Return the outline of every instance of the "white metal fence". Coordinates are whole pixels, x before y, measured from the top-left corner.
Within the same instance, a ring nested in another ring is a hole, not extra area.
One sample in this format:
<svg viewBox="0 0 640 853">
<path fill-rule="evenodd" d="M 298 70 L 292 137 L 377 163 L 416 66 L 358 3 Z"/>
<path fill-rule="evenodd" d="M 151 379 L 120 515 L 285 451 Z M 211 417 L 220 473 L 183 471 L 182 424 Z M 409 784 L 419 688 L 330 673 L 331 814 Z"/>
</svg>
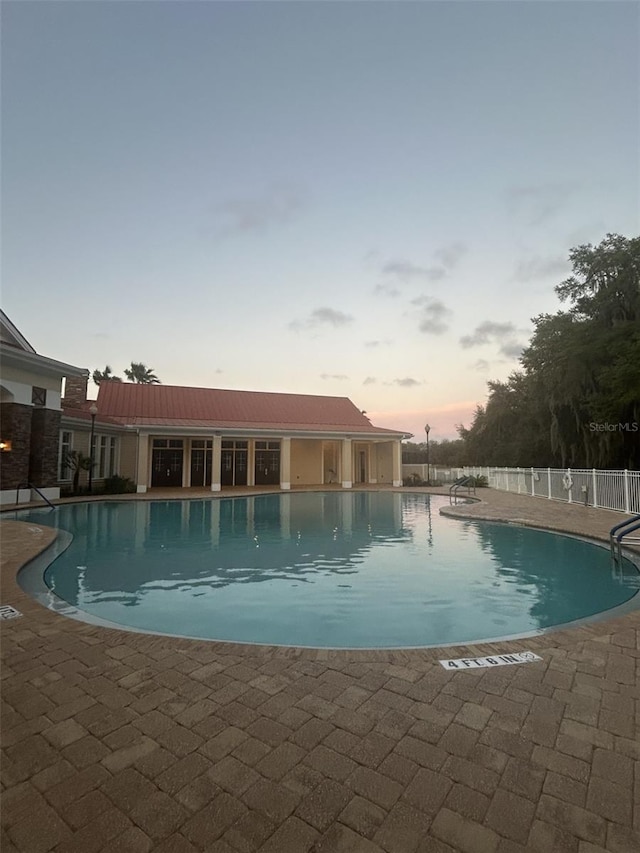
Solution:
<svg viewBox="0 0 640 853">
<path fill-rule="evenodd" d="M 430 479 L 449 484 L 463 475 L 485 476 L 490 487 L 516 493 L 619 511 L 631 514 L 640 513 L 640 471 L 620 470 L 529 468 L 468 467 L 460 468 L 446 468 L 430 465 Z M 402 466 L 404 479 L 415 474 L 424 481 L 428 480 L 427 465 L 409 464 Z"/>
</svg>

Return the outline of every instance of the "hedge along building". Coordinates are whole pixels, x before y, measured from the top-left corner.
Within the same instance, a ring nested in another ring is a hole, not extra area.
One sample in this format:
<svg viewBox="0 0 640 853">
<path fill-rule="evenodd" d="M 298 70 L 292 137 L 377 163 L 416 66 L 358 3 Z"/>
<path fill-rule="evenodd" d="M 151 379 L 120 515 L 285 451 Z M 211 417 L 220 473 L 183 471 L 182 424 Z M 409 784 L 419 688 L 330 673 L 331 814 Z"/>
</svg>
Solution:
<svg viewBox="0 0 640 853">
<path fill-rule="evenodd" d="M 121 427 L 118 450 L 119 474 L 134 479 L 139 494 L 156 487 L 205 487 L 214 491 L 233 486 L 279 485 L 284 490 L 299 486 L 338 484 L 347 489 L 356 484 L 376 484 L 401 485 L 401 441 L 411 434 L 377 427 L 347 398 L 278 393 L 135 384 L 108 381 L 100 384 L 97 401 L 98 419 L 113 428 L 117 423 Z M 78 409 L 86 409 L 86 403 L 77 402 Z"/>
<path fill-rule="evenodd" d="M 0 353 L 1 361 L 0 394 L 0 459 L 2 482 L 0 493 L 0 504 L 27 502 L 36 496 L 31 489 L 36 489 L 49 500 L 59 497 L 59 451 L 61 416 L 61 394 L 63 378 L 75 378 L 86 385 L 88 371 L 38 354 L 6 315 L 0 311 Z"/>
</svg>

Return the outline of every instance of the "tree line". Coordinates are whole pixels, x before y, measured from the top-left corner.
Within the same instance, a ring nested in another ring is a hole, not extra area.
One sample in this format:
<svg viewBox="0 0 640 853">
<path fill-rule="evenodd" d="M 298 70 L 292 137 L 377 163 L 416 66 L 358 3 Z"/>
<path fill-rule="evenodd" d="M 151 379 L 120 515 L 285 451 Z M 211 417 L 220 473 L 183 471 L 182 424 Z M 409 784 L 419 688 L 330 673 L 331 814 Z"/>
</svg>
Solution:
<svg viewBox="0 0 640 853">
<path fill-rule="evenodd" d="M 520 359 L 520 367 L 504 381 L 489 381 L 487 403 L 477 406 L 469 427 L 457 425 L 460 442 L 452 442 L 455 461 L 448 464 L 554 467 L 640 468 L 640 237 L 629 238 L 609 233 L 599 245 L 583 244 L 569 252 L 573 275 L 554 288 L 561 302 L 567 303 L 567 309 L 533 318 L 534 332 Z M 436 464 L 435 448 L 431 442 L 431 462 Z M 414 446 L 425 450 L 425 444 Z"/>
<path fill-rule="evenodd" d="M 403 445 L 402 460 L 404 464 L 428 464 L 444 467 L 457 467 L 467 463 L 463 462 L 465 451 L 465 443 L 462 439 L 450 440 L 430 440 L 428 451 L 426 442 L 419 443 L 411 442 Z"/>
</svg>

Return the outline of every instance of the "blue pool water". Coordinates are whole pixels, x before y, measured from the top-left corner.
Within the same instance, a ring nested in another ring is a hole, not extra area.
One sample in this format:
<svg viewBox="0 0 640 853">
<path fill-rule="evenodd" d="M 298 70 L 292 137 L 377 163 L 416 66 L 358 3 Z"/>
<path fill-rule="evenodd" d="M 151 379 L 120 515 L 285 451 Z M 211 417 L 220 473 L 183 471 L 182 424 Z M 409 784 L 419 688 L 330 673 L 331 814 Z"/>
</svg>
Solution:
<svg viewBox="0 0 640 853">
<path fill-rule="evenodd" d="M 591 616 L 625 603 L 638 592 L 640 574 L 630 561 L 613 577 L 607 550 L 582 540 L 517 526 L 446 518 L 437 511 L 448 499 L 416 493 L 358 492 L 300 493 L 201 500 L 95 502 L 61 506 L 52 514 L 31 511 L 18 514 L 19 519 L 68 530 L 74 537 L 70 546 L 45 571 L 45 582 L 55 595 L 92 618 L 151 632 L 232 641 L 319 647 L 405 647 L 453 644 L 529 634 Z"/>
</svg>

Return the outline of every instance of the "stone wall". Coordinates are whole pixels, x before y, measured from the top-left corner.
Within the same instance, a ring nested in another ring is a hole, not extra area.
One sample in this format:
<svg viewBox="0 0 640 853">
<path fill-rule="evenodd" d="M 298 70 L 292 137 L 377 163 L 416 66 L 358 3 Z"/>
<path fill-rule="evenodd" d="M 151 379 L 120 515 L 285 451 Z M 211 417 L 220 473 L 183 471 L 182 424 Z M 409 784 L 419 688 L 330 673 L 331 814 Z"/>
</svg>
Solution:
<svg viewBox="0 0 640 853">
<path fill-rule="evenodd" d="M 29 465 L 29 482 L 40 488 L 55 487 L 58 482 L 58 464 L 61 412 L 42 408 L 34 408 L 32 419 L 31 450 Z"/>
<path fill-rule="evenodd" d="M 15 489 L 21 484 L 27 482 L 29 478 L 29 462 L 31 443 L 32 415 L 33 407 L 14 403 L 3 403 L 0 409 L 0 422 L 1 438 L 11 442 L 12 450 L 0 453 L 1 488 L 4 490 Z"/>
<path fill-rule="evenodd" d="M 76 408 L 82 408 L 87 399 L 88 377 L 66 377 L 65 382 L 65 390 L 64 397 L 62 401 L 63 407 Z"/>
</svg>

